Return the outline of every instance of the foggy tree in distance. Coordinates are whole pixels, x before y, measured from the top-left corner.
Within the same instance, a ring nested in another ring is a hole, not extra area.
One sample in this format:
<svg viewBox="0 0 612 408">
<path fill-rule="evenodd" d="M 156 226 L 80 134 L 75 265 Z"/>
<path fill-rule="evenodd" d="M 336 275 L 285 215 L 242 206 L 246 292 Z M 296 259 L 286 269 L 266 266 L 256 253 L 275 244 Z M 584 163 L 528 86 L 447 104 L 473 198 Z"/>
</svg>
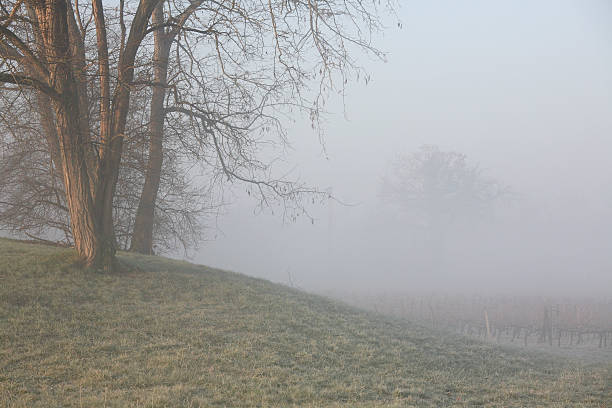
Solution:
<svg viewBox="0 0 612 408">
<path fill-rule="evenodd" d="M 436 145 L 424 145 L 416 152 L 398 155 L 392 162 L 390 174 L 384 178 L 381 193 L 384 199 L 394 203 L 402 209 L 414 215 L 414 221 L 424 227 L 430 228 L 440 224 L 448 224 L 460 218 L 466 219 L 481 216 L 498 201 L 509 194 L 509 189 L 496 180 L 487 176 L 477 164 L 470 163 L 464 154 L 452 151 L 443 151 Z"/>
<path fill-rule="evenodd" d="M 271 177 L 268 164 L 258 160 L 256 153 L 268 133 L 271 140 L 284 141 L 286 135 L 279 115 L 287 108 L 308 113 L 316 125 L 326 96 L 333 91 L 342 92 L 346 83 L 363 72 L 348 50 L 362 50 L 383 57 L 371 43 L 371 33 L 381 28 L 377 1 L 267 1 L 222 2 L 201 0 L 164 2 L 158 0 L 120 1 L 117 7 L 105 8 L 101 0 L 88 3 L 59 0 L 27 1 L 3 1 L 0 7 L 0 80 L 3 97 L 16 100 L 26 93 L 35 94 L 40 122 L 40 137 L 45 140 L 53 167 L 61 176 L 71 231 L 77 252 L 86 265 L 105 270 L 115 269 L 116 238 L 113 209 L 122 161 L 131 131 L 127 126 L 134 94 L 150 89 L 164 97 L 150 103 L 148 124 L 151 134 L 146 175 L 150 192 L 141 193 L 149 202 L 142 205 L 150 208 L 161 163 L 158 122 L 162 122 L 184 154 L 204 163 L 216 166 L 227 180 L 249 182 L 264 203 L 275 197 L 287 202 L 300 202 L 302 195 L 318 191 Z M 164 56 L 153 52 L 155 32 L 158 36 L 163 29 L 165 40 L 174 41 L 172 69 L 168 68 L 166 82 L 157 71 Z M 162 99 L 166 122 L 158 117 Z M 156 58 L 152 75 L 150 54 Z M 187 128 L 192 131 L 179 133 L 171 130 Z M 143 218 L 152 223 L 150 210 Z"/>
<path fill-rule="evenodd" d="M 417 151 L 407 154 L 400 154 L 392 161 L 389 173 L 384 177 L 381 189 L 381 197 L 387 202 L 395 206 L 408 216 L 413 233 L 418 233 L 430 247 L 434 263 L 442 260 L 446 236 L 450 228 L 459 223 L 473 221 L 487 217 L 494 208 L 497 203 L 510 197 L 511 193 L 510 189 L 496 180 L 487 176 L 479 165 L 471 163 L 464 154 L 452 151 L 443 151 L 436 145 L 423 145 Z"/>
</svg>

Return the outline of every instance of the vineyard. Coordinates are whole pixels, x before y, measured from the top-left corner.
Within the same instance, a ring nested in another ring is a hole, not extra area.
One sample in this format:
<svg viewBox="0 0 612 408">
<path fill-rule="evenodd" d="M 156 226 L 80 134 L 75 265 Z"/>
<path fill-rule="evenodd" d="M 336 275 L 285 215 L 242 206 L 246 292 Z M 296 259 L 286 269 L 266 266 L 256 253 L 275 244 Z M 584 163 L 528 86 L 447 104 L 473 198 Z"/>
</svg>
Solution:
<svg viewBox="0 0 612 408">
<path fill-rule="evenodd" d="M 418 322 L 433 328 L 448 329 L 466 335 L 503 343 L 517 343 L 524 346 L 539 345 L 547 345 L 551 347 L 612 349 L 612 298 L 551 298 L 528 296 L 453 296 L 402 294 L 388 294 L 372 296 L 353 294 L 340 296 L 345 302 L 384 314 Z"/>
</svg>

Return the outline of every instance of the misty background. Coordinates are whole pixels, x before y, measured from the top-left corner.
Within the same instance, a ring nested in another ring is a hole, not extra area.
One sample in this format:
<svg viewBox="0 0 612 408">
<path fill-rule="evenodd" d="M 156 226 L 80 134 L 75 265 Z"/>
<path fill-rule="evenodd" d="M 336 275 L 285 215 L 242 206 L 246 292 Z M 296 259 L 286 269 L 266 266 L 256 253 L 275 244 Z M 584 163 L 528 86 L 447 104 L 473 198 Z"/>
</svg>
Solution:
<svg viewBox="0 0 612 408">
<path fill-rule="evenodd" d="M 292 223 L 277 212 L 259 211 L 243 185 L 235 184 L 227 196 L 231 201 L 212 224 L 200 249 L 190 258 L 197 262 L 315 291 L 419 291 L 611 295 L 612 291 L 612 29 L 612 2 L 600 1 L 421 2 L 402 1 L 398 13 L 403 28 L 390 26 L 375 44 L 388 53 L 388 63 L 364 60 L 372 81 L 349 84 L 347 96 L 328 101 L 323 146 L 305 117 L 287 125 L 291 147 L 276 170 L 332 193 L 346 205 L 331 200 L 308 207 L 315 223 L 302 216 Z M 493 215 L 452 229 L 434 267 L 425 250 L 421 232 L 411 227 L 401 207 L 380 199 L 381 184 L 397 154 L 415 152 L 424 144 L 465 154 L 469 162 L 480 166 L 486 175 L 512 187 L 514 197 L 496 208 Z"/>
</svg>

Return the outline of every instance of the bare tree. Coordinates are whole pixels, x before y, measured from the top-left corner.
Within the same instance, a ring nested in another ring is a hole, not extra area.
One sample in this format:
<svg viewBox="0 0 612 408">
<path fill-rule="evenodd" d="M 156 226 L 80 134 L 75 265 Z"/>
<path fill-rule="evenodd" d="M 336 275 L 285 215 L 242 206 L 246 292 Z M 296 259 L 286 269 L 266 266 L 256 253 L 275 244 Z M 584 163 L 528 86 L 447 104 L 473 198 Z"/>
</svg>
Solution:
<svg viewBox="0 0 612 408">
<path fill-rule="evenodd" d="M 424 145 L 418 151 L 404 155 L 398 155 L 391 165 L 389 172 L 382 182 L 381 195 L 384 200 L 400 209 L 409 219 L 408 233 L 413 241 L 425 245 L 421 250 L 432 270 L 438 272 L 444 269 L 443 265 L 447 250 L 447 244 L 451 231 L 466 231 L 465 227 L 474 228 L 474 222 L 483 220 L 492 215 L 496 206 L 510 197 L 511 193 L 509 188 L 489 176 L 476 164 L 470 163 L 465 155 L 457 152 L 440 150 L 437 146 Z"/>
<path fill-rule="evenodd" d="M 0 171 L 3 176 L 0 180 L 0 228 L 37 240 L 60 240 L 67 245 L 74 242 L 70 228 L 61 170 L 55 163 L 62 163 L 59 159 L 52 160 L 53 137 L 47 137 L 55 133 L 53 117 L 48 100 L 44 94 L 36 90 L 24 92 L 22 87 L 18 92 L 7 92 L 0 94 L 0 131 L 4 135 L 0 140 L 2 156 Z M 183 172 L 185 158 L 175 146 L 171 146 L 163 153 L 170 158 L 165 163 L 162 176 L 157 175 L 161 198 L 153 202 L 159 214 L 150 222 L 150 229 L 157 231 L 153 245 L 161 251 L 173 250 L 182 246 L 185 251 L 196 245 L 201 237 L 203 216 L 215 209 L 209 189 L 204 186 L 193 186 Z M 113 202 L 113 215 L 118 248 L 129 249 L 134 225 L 134 218 L 139 205 L 139 190 L 142 190 L 148 163 L 146 151 L 154 140 L 146 130 L 148 119 L 147 105 L 154 99 L 148 89 L 141 87 L 132 91 L 131 107 L 127 119 L 122 161 L 118 181 L 118 191 Z M 100 92 L 95 81 L 96 75 L 91 73 L 87 79 L 88 107 L 87 115 L 92 125 L 92 133 L 99 135 L 100 112 L 99 107 Z M 109 24 L 110 44 L 117 41 L 118 35 L 112 35 L 113 21 Z M 140 77 L 148 73 L 142 67 Z M 118 50 L 120 46 L 111 46 L 110 50 Z M 140 66 L 146 67 L 146 62 Z"/>
<path fill-rule="evenodd" d="M 40 125 L 41 117 L 32 111 L 39 112 L 33 91 L 14 99 L 12 94 L 0 94 L 0 131 L 4 136 L 0 138 L 0 230 L 10 231 L 14 235 L 40 241 L 52 241 L 67 245 L 73 244 L 61 173 L 54 165 Z M 159 197 L 155 204 L 157 214 L 153 221 L 154 235 L 154 245 L 158 252 L 167 252 L 181 248 L 186 251 L 196 246 L 202 237 L 204 221 L 210 216 L 214 216 L 218 205 L 222 204 L 214 187 L 202 180 L 192 184 L 192 177 L 184 172 L 188 158 L 183 155 L 179 146 L 167 143 L 159 190 Z M 142 93 L 135 93 L 128 119 L 129 136 L 126 140 L 113 208 L 115 230 L 118 248 L 125 250 L 129 249 L 139 197 L 146 169 L 146 154 L 149 142 L 145 118 L 143 123 L 142 112 L 150 99 Z"/>
<path fill-rule="evenodd" d="M 405 155 L 399 155 L 392 163 L 390 173 L 384 178 L 381 193 L 382 197 L 410 214 L 414 223 L 424 228 L 438 230 L 456 221 L 482 217 L 498 202 L 510 194 L 509 188 L 489 176 L 476 164 L 470 163 L 464 154 L 452 151 L 446 152 L 433 145 L 424 145 L 418 151 Z"/>
<path fill-rule="evenodd" d="M 88 23 L 81 20 L 80 10 L 65 0 L 46 0 L 48 1 L 5 2 L 2 7 L 0 35 L 1 67 L 0 82 L 34 89 L 49 99 L 52 112 L 55 132 L 48 135 L 51 145 L 59 147 L 58 167 L 62 170 L 66 201 L 76 250 L 88 266 L 108 270 L 113 270 L 116 264 L 112 206 L 121 158 L 126 120 L 129 107 L 136 55 L 146 32 L 151 14 L 157 0 L 141 0 L 131 20 L 130 29 L 123 29 L 120 54 L 116 66 L 116 85 L 112 95 L 109 51 L 104 11 L 101 0 L 94 0 L 91 5 L 91 16 L 95 25 L 96 41 L 96 54 L 93 60 L 98 69 L 99 95 L 98 99 L 100 115 L 97 138 L 92 133 L 88 115 L 87 72 L 86 27 Z M 120 17 L 123 21 L 123 3 Z"/>
<path fill-rule="evenodd" d="M 175 18 L 170 15 L 165 19 L 163 2 L 159 2 L 152 15 L 152 29 L 154 34 L 153 57 L 152 93 L 150 101 L 149 140 L 148 160 L 144 177 L 144 181 L 134 221 L 134 225 L 130 242 L 131 250 L 137 252 L 153 255 L 155 215 L 155 211 L 161 178 L 164 158 L 163 146 L 164 124 L 166 115 L 165 108 L 166 89 L 168 85 L 168 78 L 169 56 L 173 41 L 183 27 L 186 21 L 205 1 L 194 1 Z M 186 222 L 186 225 L 195 225 L 194 221 Z M 188 211 L 184 214 L 195 215 Z"/>
<path fill-rule="evenodd" d="M 159 142 L 164 124 L 181 123 L 192 130 L 178 136 L 181 149 L 199 162 L 214 165 L 227 179 L 246 182 L 254 186 L 263 203 L 271 197 L 281 198 L 283 202 L 298 202 L 304 193 L 317 192 L 270 176 L 269 166 L 256 158 L 266 132 L 273 134 L 272 140 L 283 142 L 285 133 L 278 115 L 290 108 L 307 111 L 316 125 L 326 95 L 332 90 L 342 91 L 347 80 L 362 73 L 348 50 L 359 49 L 381 55 L 371 44 L 371 33 L 381 27 L 376 2 L 348 1 L 322 1 L 296 2 L 283 0 L 262 2 L 175 1 L 162 6 L 161 0 L 120 1 L 118 9 L 104 9 L 101 0 L 92 0 L 91 4 L 72 3 L 66 0 L 4 1 L 0 7 L 0 82 L 6 85 L 2 92 L 21 94 L 26 89 L 32 89 L 46 109 L 41 114 L 41 128 L 55 167 L 60 170 L 72 235 L 77 251 L 87 265 L 106 270 L 114 269 L 116 245 L 113 208 L 126 140 L 130 135 L 127 125 L 133 93 L 140 87 L 153 87 L 153 94 L 164 95 L 152 101 L 149 117 L 150 143 L 144 188 L 140 198 L 144 198 L 138 217 L 150 221 L 163 164 L 163 151 Z M 174 40 L 174 71 L 166 71 L 167 83 L 163 77 L 164 54 L 154 53 L 154 77 L 150 75 L 149 64 L 141 64 L 150 51 L 149 34 L 157 38 L 157 46 Z M 144 247 L 146 253 L 151 242 L 148 231 Z M 163 99 L 165 117 L 160 117 Z"/>
</svg>

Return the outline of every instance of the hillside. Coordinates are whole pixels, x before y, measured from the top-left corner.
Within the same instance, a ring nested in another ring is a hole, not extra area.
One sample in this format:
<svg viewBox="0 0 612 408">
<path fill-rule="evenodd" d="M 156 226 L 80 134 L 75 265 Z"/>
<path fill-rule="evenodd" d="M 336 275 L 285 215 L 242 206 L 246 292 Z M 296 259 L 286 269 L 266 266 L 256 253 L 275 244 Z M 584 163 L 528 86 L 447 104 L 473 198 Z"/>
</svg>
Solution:
<svg viewBox="0 0 612 408">
<path fill-rule="evenodd" d="M 494 406 L 569 406 L 602 407 L 612 402 L 612 365 L 583 366 L 578 363 L 510 350 L 447 334 L 443 336 L 428 329 L 362 311 L 322 298 L 242 275 L 162 258 L 121 254 L 121 259 L 131 271 L 108 276 L 76 268 L 73 251 L 0 239 L 0 406 L 22 407 L 51 406 L 163 407 L 168 406 L 261 407 Z"/>
</svg>

